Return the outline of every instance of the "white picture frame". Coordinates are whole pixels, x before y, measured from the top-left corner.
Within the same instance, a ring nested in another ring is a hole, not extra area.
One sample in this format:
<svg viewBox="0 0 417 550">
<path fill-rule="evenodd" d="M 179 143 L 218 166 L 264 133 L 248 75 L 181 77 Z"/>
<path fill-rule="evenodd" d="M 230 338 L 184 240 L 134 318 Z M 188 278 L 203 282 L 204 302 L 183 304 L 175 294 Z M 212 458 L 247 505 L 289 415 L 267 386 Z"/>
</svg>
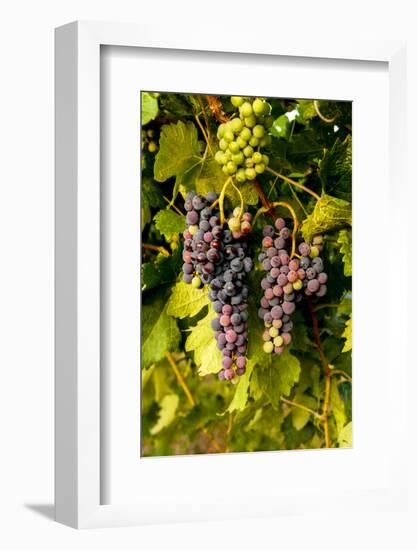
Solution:
<svg viewBox="0 0 417 550">
<path fill-rule="evenodd" d="M 210 33 L 200 32 L 184 36 L 167 27 L 161 36 L 152 27 L 107 23 L 76 22 L 56 29 L 56 323 L 56 521 L 78 528 L 117 526 L 160 521 L 160 516 L 150 507 L 147 515 L 134 504 L 101 504 L 101 465 L 100 334 L 100 49 L 102 45 L 214 52 L 244 53 L 301 58 L 321 58 L 337 60 L 380 61 L 388 64 L 389 78 L 389 128 L 390 187 L 402 180 L 403 158 L 405 149 L 403 128 L 405 115 L 397 106 L 404 104 L 405 84 L 405 46 L 402 42 L 374 41 L 341 41 L 330 45 L 325 42 L 275 40 L 259 35 L 255 45 L 248 45 L 245 40 L 232 32 L 216 38 L 215 45 Z M 373 503 L 379 500 L 386 505 L 398 505 L 405 497 L 406 478 L 400 473 L 403 456 L 402 435 L 398 434 L 395 453 L 390 456 L 390 475 L 385 492 L 369 491 L 351 497 L 351 507 L 360 499 Z M 273 509 L 274 513 L 290 509 L 306 510 L 316 498 L 315 494 L 299 496 L 295 491 L 284 504 Z M 396 378 L 402 388 L 406 388 L 406 358 L 400 354 L 396 368 Z M 183 519 L 177 512 L 175 504 L 167 502 L 164 517 L 168 521 Z M 405 414 L 405 408 L 398 407 L 395 414 L 400 426 Z"/>
</svg>

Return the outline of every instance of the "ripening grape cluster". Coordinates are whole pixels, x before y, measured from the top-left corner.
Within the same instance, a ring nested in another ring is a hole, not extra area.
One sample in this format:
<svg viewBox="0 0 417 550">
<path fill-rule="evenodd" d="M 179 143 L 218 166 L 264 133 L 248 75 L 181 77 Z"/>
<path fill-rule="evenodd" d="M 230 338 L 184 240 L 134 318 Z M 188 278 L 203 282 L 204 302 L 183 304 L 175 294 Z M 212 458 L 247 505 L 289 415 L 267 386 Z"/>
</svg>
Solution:
<svg viewBox="0 0 417 550">
<path fill-rule="evenodd" d="M 152 128 L 147 130 L 142 130 L 141 137 L 141 144 L 142 150 L 146 149 L 151 153 L 156 153 L 158 150 L 158 144 L 156 140 L 155 139 L 155 132 Z"/>
<path fill-rule="evenodd" d="M 291 232 L 284 219 L 278 217 L 275 221 L 275 227 L 267 224 L 263 229 L 262 251 L 259 255 L 259 260 L 267 273 L 261 282 L 263 292 L 258 313 L 259 317 L 264 321 L 263 348 L 266 353 L 282 353 L 291 341 L 291 331 L 293 327 L 291 316 L 296 308 L 296 303 L 302 300 L 302 290 L 306 296 L 315 295 L 319 297 L 324 296 L 327 290 L 327 275 L 324 271 L 323 261 L 319 256 L 322 245 L 321 237 L 317 237 L 316 242 L 312 247 L 304 241 L 298 245 L 299 257 L 290 257 L 292 247 Z"/>
<path fill-rule="evenodd" d="M 246 372 L 246 355 L 248 333 L 247 326 L 248 314 L 247 307 L 248 289 L 245 283 L 246 275 L 254 267 L 249 253 L 246 237 L 252 216 L 248 213 L 244 213 L 238 230 L 224 229 L 220 224 L 219 211 L 210 206 L 217 198 L 217 193 L 209 193 L 205 198 L 191 191 L 187 196 L 185 202 L 187 228 L 184 232 L 183 269 L 183 280 L 197 288 L 204 284 L 209 284 L 209 298 L 217 316 L 211 321 L 218 347 L 222 352 L 222 369 L 219 374 L 219 378 L 236 383 L 239 377 Z M 240 209 L 235 209 L 233 216 L 238 221 Z"/>
<path fill-rule="evenodd" d="M 253 102 L 242 97 L 232 96 L 231 101 L 234 106 L 239 109 L 239 115 L 218 127 L 217 135 L 220 149 L 215 155 L 215 159 L 226 175 L 235 176 L 237 183 L 242 183 L 248 180 L 254 180 L 258 174 L 263 173 L 269 162 L 268 155 L 262 154 L 261 149 L 270 144 L 271 139 L 266 130 L 273 124 L 270 115 L 271 107 L 269 103 L 259 98 L 254 99 Z"/>
</svg>

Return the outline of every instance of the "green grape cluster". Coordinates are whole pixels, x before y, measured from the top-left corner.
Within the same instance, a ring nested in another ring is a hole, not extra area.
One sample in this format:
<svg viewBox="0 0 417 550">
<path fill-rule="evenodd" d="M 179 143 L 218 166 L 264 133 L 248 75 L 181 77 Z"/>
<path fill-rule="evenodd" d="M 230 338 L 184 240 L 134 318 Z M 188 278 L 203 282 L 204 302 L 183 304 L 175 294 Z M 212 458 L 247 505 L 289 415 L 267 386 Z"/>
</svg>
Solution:
<svg viewBox="0 0 417 550">
<path fill-rule="evenodd" d="M 272 126 L 271 108 L 270 104 L 261 98 L 256 98 L 252 101 L 244 97 L 232 96 L 231 101 L 233 106 L 239 109 L 239 115 L 218 127 L 217 135 L 220 149 L 215 155 L 216 160 L 226 175 L 235 176 L 238 183 L 254 180 L 258 174 L 263 173 L 269 162 L 269 157 L 260 150 L 271 143 L 271 139 L 266 130 Z"/>
<path fill-rule="evenodd" d="M 155 132 L 152 128 L 147 130 L 142 130 L 142 134 L 141 135 L 142 139 L 141 144 L 142 150 L 146 149 L 151 153 L 156 153 L 158 150 L 158 145 L 156 140 L 155 139 Z"/>
</svg>

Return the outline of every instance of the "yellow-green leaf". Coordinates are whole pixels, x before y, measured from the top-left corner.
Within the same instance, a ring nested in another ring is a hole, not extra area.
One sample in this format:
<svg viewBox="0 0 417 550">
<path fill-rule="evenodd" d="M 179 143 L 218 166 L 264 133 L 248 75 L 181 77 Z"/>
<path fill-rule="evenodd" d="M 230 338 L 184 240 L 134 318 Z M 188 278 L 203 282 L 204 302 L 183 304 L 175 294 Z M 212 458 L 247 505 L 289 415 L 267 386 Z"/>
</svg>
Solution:
<svg viewBox="0 0 417 550">
<path fill-rule="evenodd" d="M 190 284 L 183 282 L 179 282 L 173 287 L 172 292 L 167 305 L 167 313 L 172 316 L 178 318 L 192 317 L 198 313 L 205 306 L 209 304 L 208 293 L 207 288 L 197 289 Z"/>
<path fill-rule="evenodd" d="M 351 225 L 352 221 L 352 211 L 350 203 L 342 199 L 323 194 L 316 203 L 313 211 L 304 221 L 302 225 L 301 230 L 306 241 L 310 242 L 314 235 L 336 230 Z"/>
<path fill-rule="evenodd" d="M 240 411 L 244 410 L 247 404 L 248 398 L 248 392 L 250 380 L 252 373 L 253 369 L 255 365 L 254 361 L 248 361 L 245 374 L 241 376 L 238 384 L 233 398 L 227 409 L 227 412 L 231 413 L 236 410 Z"/>
<path fill-rule="evenodd" d="M 209 311 L 208 315 L 199 321 L 196 326 L 191 328 L 191 332 L 186 341 L 185 346 L 186 351 L 194 352 L 194 362 L 198 368 L 198 373 L 202 376 L 220 371 L 222 367 L 221 360 L 221 353 L 217 346 L 211 325 L 211 321 L 216 315 L 213 311 Z"/>
<path fill-rule="evenodd" d="M 155 435 L 165 428 L 170 425 L 175 418 L 175 416 L 179 403 L 179 399 L 178 395 L 174 394 L 168 394 L 163 397 L 161 403 L 161 407 L 158 414 L 158 419 L 155 425 L 150 429 L 150 434 Z"/>
<path fill-rule="evenodd" d="M 181 216 L 175 212 L 169 209 L 161 210 L 154 216 L 155 225 L 161 234 L 170 239 L 173 235 L 178 234 L 184 231 L 185 227 L 185 220 L 184 216 Z"/>
<path fill-rule="evenodd" d="M 345 426 L 343 428 L 339 434 L 338 441 L 339 447 L 344 448 L 351 448 L 352 446 L 352 422 L 350 422 Z"/>
<path fill-rule="evenodd" d="M 308 411 L 294 406 L 292 410 L 292 423 L 294 428 L 298 431 L 302 429 L 307 424 L 311 417 L 311 413 Z M 317 400 L 313 397 L 306 395 L 297 396 L 294 400 L 295 402 L 305 406 L 313 410 L 317 407 Z"/>
<path fill-rule="evenodd" d="M 350 230 L 344 229 L 339 232 L 337 243 L 340 247 L 340 251 L 344 265 L 344 276 L 352 276 L 352 231 Z"/>
<path fill-rule="evenodd" d="M 142 125 L 146 125 L 152 120 L 153 120 L 157 117 L 159 110 L 158 103 L 158 99 L 151 94 L 147 92 L 142 92 L 141 99 L 142 124 Z"/>
<path fill-rule="evenodd" d="M 352 318 L 351 314 L 349 318 L 346 322 L 344 332 L 342 333 L 342 337 L 346 339 L 344 346 L 342 350 L 342 352 L 347 352 L 351 350 L 352 348 Z"/>
<path fill-rule="evenodd" d="M 180 333 L 175 319 L 169 315 L 162 299 L 156 302 L 142 306 L 142 367 L 147 368 L 161 359 L 166 351 L 173 351 L 177 349 L 180 339 Z"/>
<path fill-rule="evenodd" d="M 340 433 L 346 422 L 346 416 L 344 403 L 339 393 L 337 380 L 333 377 L 331 384 L 330 397 L 331 407 L 335 420 L 338 433 Z"/>
</svg>

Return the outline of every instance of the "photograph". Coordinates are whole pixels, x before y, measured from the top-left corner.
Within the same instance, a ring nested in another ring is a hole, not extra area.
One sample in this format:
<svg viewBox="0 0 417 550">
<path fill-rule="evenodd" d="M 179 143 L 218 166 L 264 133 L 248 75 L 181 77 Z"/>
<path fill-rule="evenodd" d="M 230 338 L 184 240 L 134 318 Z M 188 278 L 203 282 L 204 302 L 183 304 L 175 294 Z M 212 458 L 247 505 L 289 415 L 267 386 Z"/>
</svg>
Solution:
<svg viewBox="0 0 417 550">
<path fill-rule="evenodd" d="M 137 376 L 141 376 L 141 427 L 139 456 L 146 457 L 264 451 L 352 448 L 352 102 L 329 99 L 293 98 L 240 95 L 213 95 L 166 91 L 138 90 L 138 128 L 141 144 L 138 154 L 140 197 L 141 256 L 140 277 L 141 358 Z"/>
</svg>

